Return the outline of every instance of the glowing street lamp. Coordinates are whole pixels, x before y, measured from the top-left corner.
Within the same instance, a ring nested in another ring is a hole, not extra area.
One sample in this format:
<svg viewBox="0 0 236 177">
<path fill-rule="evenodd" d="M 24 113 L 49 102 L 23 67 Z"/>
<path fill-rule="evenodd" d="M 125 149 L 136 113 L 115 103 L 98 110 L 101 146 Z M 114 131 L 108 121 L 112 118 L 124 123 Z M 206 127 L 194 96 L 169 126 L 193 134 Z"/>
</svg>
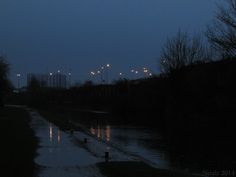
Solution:
<svg viewBox="0 0 236 177">
<path fill-rule="evenodd" d="M 109 68 L 112 66 L 110 64 L 106 64 L 106 69 L 107 67 L 106 72 L 106 78 L 107 76 L 106 80 L 107 78 L 107 84 L 109 84 Z"/>
<path fill-rule="evenodd" d="M 70 89 L 71 85 L 71 79 L 72 73 L 70 71 L 68 74 L 69 78 L 69 82 L 68 86 Z"/>
<path fill-rule="evenodd" d="M 100 75 L 100 81 L 102 85 L 103 79 L 103 68 L 104 70 L 103 66 L 100 71 L 99 69 L 97 72 L 97 75 Z M 99 83 L 99 79 L 98 77 L 98 81 Z"/>
<path fill-rule="evenodd" d="M 20 89 L 20 80 L 21 74 L 19 73 L 16 74 L 17 78 L 17 82 L 18 90 Z"/>
<path fill-rule="evenodd" d="M 104 81 L 103 77 L 104 71 L 104 66 L 102 66 L 101 69 L 101 85 Z"/>
<path fill-rule="evenodd" d="M 147 68 L 143 68 L 144 77 L 150 75 L 148 74 L 149 70 Z"/>
<path fill-rule="evenodd" d="M 53 73 L 49 73 L 49 87 L 52 87 L 52 79 Z"/>
</svg>

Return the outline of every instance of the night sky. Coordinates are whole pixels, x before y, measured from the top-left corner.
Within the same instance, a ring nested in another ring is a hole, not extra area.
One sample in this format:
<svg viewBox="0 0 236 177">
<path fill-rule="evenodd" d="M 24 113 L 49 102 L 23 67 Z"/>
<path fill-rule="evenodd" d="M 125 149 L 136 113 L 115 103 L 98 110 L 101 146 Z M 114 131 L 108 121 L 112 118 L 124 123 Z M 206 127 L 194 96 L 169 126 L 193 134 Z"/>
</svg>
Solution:
<svg viewBox="0 0 236 177">
<path fill-rule="evenodd" d="M 11 65 L 11 78 L 14 83 L 16 82 L 16 73 L 21 73 L 23 81 L 27 72 L 34 72 L 38 73 L 49 72 L 55 72 L 58 68 L 67 74 L 71 69 L 73 81 L 82 81 L 89 78 L 89 71 L 94 70 L 103 64 L 108 63 L 112 65 L 111 72 L 112 78 L 118 78 L 118 73 L 123 72 L 127 77 L 131 77 L 130 68 L 150 67 L 153 72 L 158 73 L 158 60 L 161 47 L 168 37 L 173 36 L 180 29 L 194 33 L 205 31 L 205 25 L 212 21 L 216 8 L 216 2 L 222 2 L 218 0 L 0 0 L 0 55 L 6 55 Z"/>
</svg>

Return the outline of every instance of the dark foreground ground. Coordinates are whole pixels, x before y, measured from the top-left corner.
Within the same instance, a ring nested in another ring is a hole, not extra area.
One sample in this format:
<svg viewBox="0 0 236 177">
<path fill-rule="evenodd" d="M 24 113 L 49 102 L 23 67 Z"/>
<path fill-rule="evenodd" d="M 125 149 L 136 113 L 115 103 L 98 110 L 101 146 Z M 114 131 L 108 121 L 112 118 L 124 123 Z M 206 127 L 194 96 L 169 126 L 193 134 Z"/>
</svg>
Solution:
<svg viewBox="0 0 236 177">
<path fill-rule="evenodd" d="M 34 176 L 36 169 L 35 165 L 33 161 L 34 157 L 36 156 L 37 140 L 29 124 L 30 118 L 28 114 L 25 110 L 18 108 L 10 108 L 6 108 L 0 109 L 0 166 L 0 177 L 30 177 Z"/>
<path fill-rule="evenodd" d="M 97 165 L 102 173 L 108 177 L 194 177 L 193 175 L 177 172 L 166 170 L 153 168 L 146 164 L 142 162 L 110 162 L 108 163 L 101 163 L 97 164 Z"/>
</svg>

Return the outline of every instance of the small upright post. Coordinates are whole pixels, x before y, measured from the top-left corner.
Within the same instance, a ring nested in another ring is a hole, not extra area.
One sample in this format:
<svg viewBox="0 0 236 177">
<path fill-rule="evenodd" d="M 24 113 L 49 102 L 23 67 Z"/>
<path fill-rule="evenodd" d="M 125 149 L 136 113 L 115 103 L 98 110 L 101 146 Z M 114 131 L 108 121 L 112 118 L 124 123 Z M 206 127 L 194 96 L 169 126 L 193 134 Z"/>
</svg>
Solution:
<svg viewBox="0 0 236 177">
<path fill-rule="evenodd" d="M 109 152 L 107 150 L 105 153 L 105 161 L 108 162 L 109 160 Z"/>
</svg>

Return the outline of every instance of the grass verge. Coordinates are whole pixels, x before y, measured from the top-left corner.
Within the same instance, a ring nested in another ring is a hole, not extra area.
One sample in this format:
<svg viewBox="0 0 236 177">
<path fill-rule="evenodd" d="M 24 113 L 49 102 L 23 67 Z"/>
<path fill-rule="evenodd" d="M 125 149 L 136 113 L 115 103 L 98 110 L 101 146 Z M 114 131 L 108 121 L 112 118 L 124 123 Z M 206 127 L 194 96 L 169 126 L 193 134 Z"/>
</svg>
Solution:
<svg viewBox="0 0 236 177">
<path fill-rule="evenodd" d="M 33 130 L 31 129 L 29 124 L 30 120 L 29 114 L 24 110 L 20 108 L 5 107 L 0 109 L 0 137 L 1 141 L 0 146 L 0 164 L 1 174 L 5 177 L 31 177 L 35 175 L 36 166 L 33 160 L 36 155 L 36 150 L 38 141 L 34 134 Z"/>
</svg>

